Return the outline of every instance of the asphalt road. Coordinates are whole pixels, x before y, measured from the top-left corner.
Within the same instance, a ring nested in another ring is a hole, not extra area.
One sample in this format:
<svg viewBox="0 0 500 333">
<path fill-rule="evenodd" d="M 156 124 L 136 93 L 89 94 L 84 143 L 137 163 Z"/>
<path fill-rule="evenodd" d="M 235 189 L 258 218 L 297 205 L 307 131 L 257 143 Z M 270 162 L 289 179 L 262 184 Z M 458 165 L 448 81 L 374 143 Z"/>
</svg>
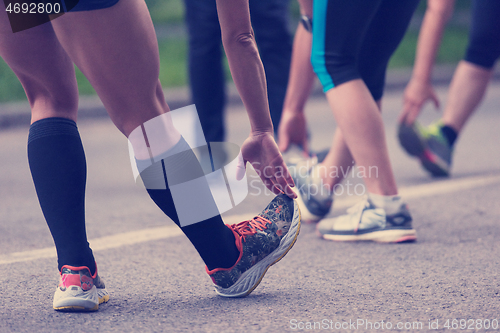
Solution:
<svg viewBox="0 0 500 333">
<path fill-rule="evenodd" d="M 467 329 L 500 331 L 500 178 L 499 124 L 500 84 L 494 83 L 480 109 L 460 137 L 454 158 L 453 176 L 445 180 L 429 179 L 415 161 L 406 156 L 395 141 L 395 125 L 401 102 L 401 91 L 390 91 L 384 101 L 384 115 L 391 158 L 398 184 L 411 209 L 418 235 L 417 243 L 394 245 L 367 243 L 339 243 L 320 240 L 315 234 L 314 226 L 304 224 L 296 245 L 284 259 L 270 269 L 257 289 L 245 299 L 224 299 L 215 294 L 200 258 L 187 240 L 150 200 L 144 189 L 134 183 L 128 157 L 127 142 L 107 119 L 83 120 L 79 125 L 87 154 L 88 170 L 87 203 L 88 234 L 102 276 L 112 298 L 95 313 L 57 313 L 50 307 L 57 280 L 57 268 L 53 243 L 38 206 L 26 159 L 27 128 L 0 129 L 0 328 L 0 332 L 91 332 L 100 331 L 123 332 L 240 332 L 260 330 L 266 332 L 297 331 L 351 331 L 355 332 L 384 331 L 428 331 L 437 327 L 441 331 Z M 324 98 L 313 98 L 307 106 L 314 149 L 327 148 L 336 126 Z M 224 215 L 228 224 L 251 217 L 262 209 L 271 198 L 252 187 L 248 197 L 241 205 Z M 232 106 L 228 115 L 229 141 L 241 144 L 248 132 L 245 114 L 240 106 Z M 331 216 L 339 214 L 358 199 L 345 194 L 337 198 Z M 438 115 L 429 108 L 422 118 L 426 124 Z M 443 104 L 446 90 L 442 87 L 439 91 Z M 349 180 L 354 184 L 361 183 L 355 176 Z"/>
</svg>

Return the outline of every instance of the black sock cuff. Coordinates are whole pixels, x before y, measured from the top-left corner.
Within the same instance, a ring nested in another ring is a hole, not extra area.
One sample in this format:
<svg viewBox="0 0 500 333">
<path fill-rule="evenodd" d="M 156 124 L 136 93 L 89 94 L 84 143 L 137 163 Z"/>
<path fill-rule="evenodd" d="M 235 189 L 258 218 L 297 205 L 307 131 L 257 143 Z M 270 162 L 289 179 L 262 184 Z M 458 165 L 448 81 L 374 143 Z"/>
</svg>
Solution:
<svg viewBox="0 0 500 333">
<path fill-rule="evenodd" d="M 149 187 L 150 182 L 155 182 L 159 184 L 165 184 L 165 177 L 168 177 L 168 186 L 173 186 L 205 176 L 203 170 L 195 154 L 189 145 L 182 136 L 179 142 L 166 152 L 156 157 L 157 160 L 162 160 L 152 164 L 150 160 L 136 160 L 139 170 L 143 169 L 140 174 L 147 188 L 154 189 L 155 187 Z M 144 166 L 149 164 L 149 167 L 145 168 Z"/>
<path fill-rule="evenodd" d="M 160 155 L 157 159 L 161 159 L 181 153 L 187 151 L 191 151 L 191 147 L 189 145 L 182 136 L 181 136 L 179 141 L 172 147 L 166 152 Z M 135 159 L 139 170 L 141 172 L 147 168 L 152 165 L 151 159 L 143 160 L 141 160 Z"/>
<path fill-rule="evenodd" d="M 451 127 L 447 125 L 445 125 L 441 127 L 441 131 L 446 138 L 450 147 L 452 147 L 454 144 L 457 138 L 458 134 L 456 130 Z"/>
<path fill-rule="evenodd" d="M 59 135 L 67 135 L 74 136 L 79 138 L 80 137 L 76 123 L 73 120 L 65 118 L 54 117 L 52 118 L 46 118 L 39 120 L 30 125 L 28 140 L 28 144 L 35 140 L 45 137 Z"/>
</svg>

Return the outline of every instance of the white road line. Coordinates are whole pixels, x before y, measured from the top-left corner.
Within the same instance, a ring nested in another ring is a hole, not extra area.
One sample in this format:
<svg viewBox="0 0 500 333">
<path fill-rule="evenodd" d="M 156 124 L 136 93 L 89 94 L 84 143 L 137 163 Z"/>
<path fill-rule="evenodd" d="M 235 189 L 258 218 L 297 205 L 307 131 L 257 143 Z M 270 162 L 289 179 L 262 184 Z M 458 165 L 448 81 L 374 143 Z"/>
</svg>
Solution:
<svg viewBox="0 0 500 333">
<path fill-rule="evenodd" d="M 459 179 L 454 179 L 439 181 L 422 185 L 418 185 L 400 189 L 400 194 L 405 200 L 445 194 L 461 191 L 493 184 L 500 183 L 500 175 L 474 177 Z M 182 234 L 181 230 L 175 226 L 167 226 L 133 231 L 94 239 L 89 241 L 93 251 L 98 251 L 146 242 L 174 237 Z M 41 249 L 0 255 L 0 265 L 24 262 L 39 259 L 56 258 L 56 251 L 54 247 L 50 247 Z M 335 209 L 344 209 L 351 206 L 361 199 L 358 197 L 348 197 L 348 198 L 336 200 L 334 204 Z M 225 218 L 226 223 L 236 223 L 243 220 L 248 219 L 248 215 L 233 215 Z"/>
<path fill-rule="evenodd" d="M 89 241 L 91 247 L 93 251 L 97 251 L 109 249 L 151 241 L 169 238 L 181 235 L 182 231 L 176 226 L 168 226 L 162 227 L 152 228 L 128 232 L 94 239 Z M 56 251 L 54 246 L 47 248 L 29 251 L 12 253 L 4 255 L 0 255 L 0 265 L 34 260 L 39 259 L 52 258 L 56 257 Z"/>
<path fill-rule="evenodd" d="M 404 201 L 413 199 L 446 194 L 494 184 L 499 183 L 500 181 L 500 175 L 492 175 L 488 176 L 483 176 L 442 180 L 430 183 L 408 187 L 400 187 L 399 192 Z M 334 209 L 345 209 L 350 207 L 357 203 L 361 198 L 356 196 L 352 196 L 342 200 L 334 201 Z"/>
</svg>

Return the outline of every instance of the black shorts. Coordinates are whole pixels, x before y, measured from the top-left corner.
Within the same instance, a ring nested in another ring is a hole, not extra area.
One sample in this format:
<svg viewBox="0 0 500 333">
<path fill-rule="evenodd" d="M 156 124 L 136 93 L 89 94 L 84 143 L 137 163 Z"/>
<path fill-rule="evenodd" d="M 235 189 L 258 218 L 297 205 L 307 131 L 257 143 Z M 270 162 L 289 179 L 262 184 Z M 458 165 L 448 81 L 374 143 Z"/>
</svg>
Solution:
<svg viewBox="0 0 500 333">
<path fill-rule="evenodd" d="M 5 0 L 6 9 L 13 32 L 23 31 L 48 22 L 51 20 L 51 14 L 57 14 L 66 12 L 89 11 L 108 8 L 116 4 L 120 0 Z"/>
<path fill-rule="evenodd" d="M 493 67 L 496 61 L 500 56 L 500 0 L 475 0 L 472 4 L 472 21 L 469 34 L 469 41 L 465 56 L 465 60 L 476 65 L 489 69 Z"/>
<path fill-rule="evenodd" d="M 76 5 L 70 10 L 71 12 L 80 11 L 88 11 L 107 8 L 111 7 L 116 4 L 120 0 L 79 0 Z M 70 1 L 66 0 L 66 3 Z"/>
<path fill-rule="evenodd" d="M 357 79 L 363 79 L 375 100 L 379 100 L 383 94 L 386 69 L 390 58 L 403 38 L 419 0 L 315 0 L 313 18 L 313 42 L 311 59 L 313 67 L 321 82 L 325 92 L 343 83 Z"/>
</svg>

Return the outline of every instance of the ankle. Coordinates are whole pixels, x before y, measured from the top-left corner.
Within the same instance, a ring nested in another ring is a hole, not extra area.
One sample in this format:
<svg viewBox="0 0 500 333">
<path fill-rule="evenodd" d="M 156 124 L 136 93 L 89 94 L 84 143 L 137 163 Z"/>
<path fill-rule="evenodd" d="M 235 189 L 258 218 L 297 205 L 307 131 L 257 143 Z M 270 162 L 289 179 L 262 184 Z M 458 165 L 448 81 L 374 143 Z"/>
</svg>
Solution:
<svg viewBox="0 0 500 333">
<path fill-rule="evenodd" d="M 384 209 L 387 215 L 391 215 L 399 211 L 403 203 L 402 198 L 398 195 L 383 195 L 368 193 L 368 197 L 371 202 L 375 207 Z"/>
<path fill-rule="evenodd" d="M 457 131 L 451 126 L 443 124 L 440 128 L 440 130 L 443 135 L 446 139 L 450 147 L 454 147 L 453 146 L 458 136 L 458 131 Z"/>
</svg>

